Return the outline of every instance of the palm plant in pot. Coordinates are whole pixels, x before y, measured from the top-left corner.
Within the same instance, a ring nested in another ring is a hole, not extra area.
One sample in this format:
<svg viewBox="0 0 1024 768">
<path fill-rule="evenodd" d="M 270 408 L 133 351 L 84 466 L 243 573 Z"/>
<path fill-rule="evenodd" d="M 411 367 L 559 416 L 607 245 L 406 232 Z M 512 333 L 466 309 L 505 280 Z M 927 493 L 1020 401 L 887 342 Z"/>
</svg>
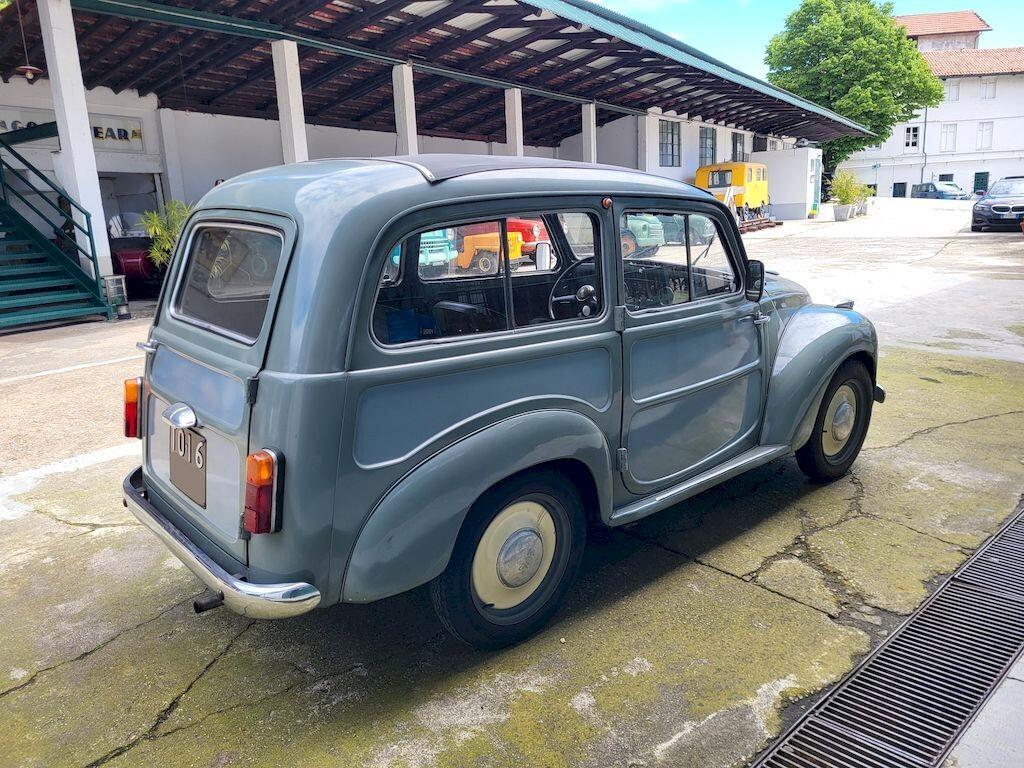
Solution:
<svg viewBox="0 0 1024 768">
<path fill-rule="evenodd" d="M 191 212 L 191 207 L 182 201 L 170 200 L 165 205 L 163 211 L 147 211 L 142 216 L 141 222 L 151 239 L 151 245 L 149 251 L 149 256 L 161 275 L 168 265 L 183 227 Z"/>
<path fill-rule="evenodd" d="M 832 178 L 829 187 L 830 197 L 834 203 L 834 217 L 836 221 L 846 221 L 851 217 L 858 203 L 862 190 L 862 186 L 853 172 L 848 170 L 843 170 L 837 172 Z"/>
</svg>

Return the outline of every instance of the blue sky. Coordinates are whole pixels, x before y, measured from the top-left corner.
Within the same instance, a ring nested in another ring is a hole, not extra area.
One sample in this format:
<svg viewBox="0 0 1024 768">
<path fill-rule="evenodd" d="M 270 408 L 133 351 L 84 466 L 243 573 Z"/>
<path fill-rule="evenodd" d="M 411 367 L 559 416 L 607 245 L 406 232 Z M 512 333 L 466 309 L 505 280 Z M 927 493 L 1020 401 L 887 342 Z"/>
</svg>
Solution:
<svg viewBox="0 0 1024 768">
<path fill-rule="evenodd" d="M 603 5 L 676 37 L 690 45 L 747 73 L 764 78 L 766 71 L 763 61 L 764 51 L 770 38 L 782 28 L 786 15 L 799 5 L 799 0 L 598 0 Z M 981 46 L 986 48 L 1024 46 L 1024 21 L 1020 0 L 898 0 L 894 3 L 896 15 L 971 9 L 977 12 L 993 29 L 982 34 Z"/>
</svg>

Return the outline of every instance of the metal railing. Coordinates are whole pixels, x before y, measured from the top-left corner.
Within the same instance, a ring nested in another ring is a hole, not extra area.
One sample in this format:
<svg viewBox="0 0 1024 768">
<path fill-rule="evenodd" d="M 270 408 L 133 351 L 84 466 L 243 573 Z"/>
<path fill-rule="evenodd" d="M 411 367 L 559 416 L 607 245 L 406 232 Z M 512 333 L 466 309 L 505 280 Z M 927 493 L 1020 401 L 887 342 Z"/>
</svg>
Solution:
<svg viewBox="0 0 1024 768">
<path fill-rule="evenodd" d="M 56 248 L 66 257 L 69 265 L 78 269 L 95 287 L 95 294 L 103 299 L 103 291 L 95 246 L 91 214 L 60 187 L 53 182 L 2 139 L 0 139 L 0 151 L 6 152 L 25 167 L 19 170 L 0 153 L 0 191 L 4 203 L 13 209 L 13 198 L 52 228 L 52 238 L 57 244 Z M 88 259 L 92 269 L 91 276 L 81 265 L 78 254 Z M 86 249 L 79 241 L 78 232 L 83 235 L 88 244 Z M 20 189 L 12 183 L 15 178 L 27 189 Z M 47 194 L 47 189 L 56 195 L 56 201 Z M 45 232 L 39 232 L 48 241 L 52 239 Z M 32 203 L 31 196 L 39 205 Z"/>
</svg>

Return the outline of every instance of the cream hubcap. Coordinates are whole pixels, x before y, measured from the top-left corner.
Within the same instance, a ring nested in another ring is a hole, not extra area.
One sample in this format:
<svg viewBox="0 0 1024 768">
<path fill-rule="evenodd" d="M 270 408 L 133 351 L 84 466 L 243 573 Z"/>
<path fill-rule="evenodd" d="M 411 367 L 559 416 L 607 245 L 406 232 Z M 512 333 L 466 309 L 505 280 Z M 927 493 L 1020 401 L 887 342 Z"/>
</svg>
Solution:
<svg viewBox="0 0 1024 768">
<path fill-rule="evenodd" d="M 472 582 L 475 593 L 483 604 L 498 610 L 512 608 L 520 604 L 533 594 L 549 571 L 555 551 L 556 534 L 554 522 L 548 510 L 537 501 L 518 501 L 506 507 L 491 521 L 480 540 L 472 564 Z"/>
<path fill-rule="evenodd" d="M 823 424 L 823 433 L 822 444 L 825 455 L 831 457 L 840 453 L 846 446 L 853 432 L 857 416 L 857 404 L 856 395 L 852 387 L 848 384 L 844 384 L 838 388 L 829 404 Z"/>
</svg>

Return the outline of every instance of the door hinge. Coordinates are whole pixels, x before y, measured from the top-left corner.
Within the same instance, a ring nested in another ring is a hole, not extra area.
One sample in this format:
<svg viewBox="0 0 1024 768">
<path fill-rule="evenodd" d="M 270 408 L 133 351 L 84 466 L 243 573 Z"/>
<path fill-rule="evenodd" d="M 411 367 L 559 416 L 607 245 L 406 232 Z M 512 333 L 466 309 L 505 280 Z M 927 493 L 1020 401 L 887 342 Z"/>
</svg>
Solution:
<svg viewBox="0 0 1024 768">
<path fill-rule="evenodd" d="M 769 323 L 771 318 L 770 315 L 762 314 L 759 309 L 753 316 L 752 322 L 757 326 L 760 326 Z"/>
<path fill-rule="evenodd" d="M 613 308 L 614 330 L 618 332 L 623 332 L 625 329 L 625 306 L 616 306 Z"/>
<path fill-rule="evenodd" d="M 259 381 L 256 376 L 246 379 L 246 402 L 251 405 L 255 404 L 257 396 Z"/>
<path fill-rule="evenodd" d="M 616 452 L 616 469 L 620 472 L 628 472 L 628 454 L 626 448 L 619 448 Z"/>
</svg>

